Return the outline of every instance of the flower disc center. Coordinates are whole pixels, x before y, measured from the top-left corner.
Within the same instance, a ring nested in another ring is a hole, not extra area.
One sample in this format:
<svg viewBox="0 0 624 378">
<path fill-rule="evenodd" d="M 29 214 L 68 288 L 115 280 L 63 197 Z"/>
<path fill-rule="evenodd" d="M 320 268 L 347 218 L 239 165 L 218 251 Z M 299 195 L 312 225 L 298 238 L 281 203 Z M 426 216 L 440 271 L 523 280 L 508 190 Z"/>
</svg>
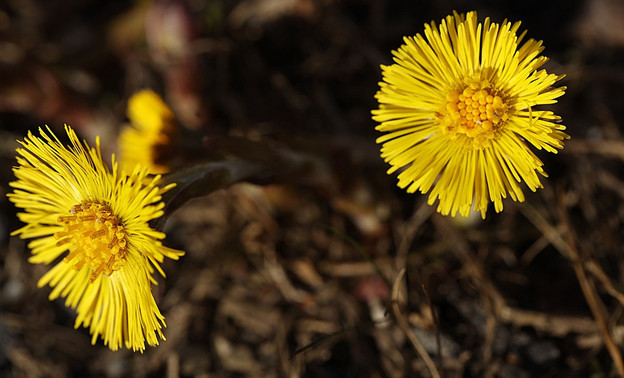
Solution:
<svg viewBox="0 0 624 378">
<path fill-rule="evenodd" d="M 489 140 L 494 138 L 497 130 L 501 127 L 508 118 L 508 105 L 504 102 L 503 98 L 494 92 L 492 93 L 485 88 L 479 89 L 474 89 L 470 87 L 466 87 L 463 91 L 450 91 L 445 98 L 447 102 L 442 113 L 444 121 L 443 124 L 445 132 L 451 132 L 454 140 L 460 135 L 464 135 L 472 139 L 476 147 L 481 146 Z"/>
<path fill-rule="evenodd" d="M 74 262 L 74 269 L 79 270 L 86 264 L 91 272 L 89 279 L 92 284 L 101 274 L 109 275 L 123 266 L 127 252 L 127 235 L 122 224 L 108 205 L 90 201 L 71 207 L 69 216 L 60 216 L 57 221 L 64 225 L 64 230 L 53 235 L 58 239 L 57 246 L 70 243 L 69 249 L 70 253 L 64 258 L 65 263 Z"/>
</svg>

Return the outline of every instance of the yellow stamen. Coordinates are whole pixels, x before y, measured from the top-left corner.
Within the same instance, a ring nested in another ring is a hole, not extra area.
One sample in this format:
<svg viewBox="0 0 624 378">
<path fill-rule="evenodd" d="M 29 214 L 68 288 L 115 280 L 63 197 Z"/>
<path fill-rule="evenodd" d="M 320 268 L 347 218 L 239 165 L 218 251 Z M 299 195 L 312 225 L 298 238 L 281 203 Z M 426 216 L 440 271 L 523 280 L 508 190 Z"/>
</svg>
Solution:
<svg viewBox="0 0 624 378">
<path fill-rule="evenodd" d="M 444 120 L 441 124 L 445 133 L 451 133 L 450 137 L 456 139 L 459 133 L 471 139 L 472 146 L 477 149 L 481 149 L 489 144 L 491 140 L 495 138 L 497 133 L 508 118 L 507 112 L 509 108 L 499 93 L 486 89 L 489 83 L 483 83 L 484 88 L 479 89 L 469 86 L 465 87 L 462 91 L 450 91 L 446 96 L 447 103 L 445 104 L 444 109 L 441 113 Z"/>
<path fill-rule="evenodd" d="M 86 264 L 91 272 L 88 280 L 92 283 L 102 274 L 109 275 L 123 266 L 127 252 L 127 235 L 123 226 L 117 216 L 113 213 L 108 205 L 95 202 L 88 201 L 74 206 L 69 210 L 71 215 L 58 217 L 58 221 L 64 225 L 64 229 L 54 235 L 58 240 L 57 247 L 71 242 L 70 253 L 64 258 L 65 262 L 74 264 L 74 269 L 80 270 Z"/>
</svg>

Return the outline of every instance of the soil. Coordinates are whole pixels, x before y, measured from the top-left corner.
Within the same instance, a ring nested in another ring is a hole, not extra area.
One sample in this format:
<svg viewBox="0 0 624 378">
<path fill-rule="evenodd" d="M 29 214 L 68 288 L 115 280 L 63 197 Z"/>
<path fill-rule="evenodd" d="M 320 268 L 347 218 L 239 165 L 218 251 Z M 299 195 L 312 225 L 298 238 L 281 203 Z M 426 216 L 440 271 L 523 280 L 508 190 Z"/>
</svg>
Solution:
<svg viewBox="0 0 624 378">
<path fill-rule="evenodd" d="M 624 306 L 622 246 L 624 242 L 624 106 L 624 4 L 617 0 L 539 2 L 330 0 L 51 1 L 7 0 L 0 8 L 0 377 L 430 377 L 612 377 L 621 375 Z M 396 174 L 388 175 L 375 140 L 379 135 L 370 116 L 381 75 L 380 64 L 392 64 L 391 51 L 401 45 L 402 37 L 422 33 L 425 22 L 437 21 L 454 11 L 478 10 L 480 19 L 521 21 L 528 37 L 544 41 L 547 71 L 565 75 L 566 94 L 549 108 L 561 116 L 571 138 L 557 155 L 536 151 L 550 177 L 541 179 L 545 187 L 533 193 L 525 187 L 526 202 L 505 201 L 502 213 L 453 218 L 439 215 L 422 194 L 409 194 L 396 186 Z M 174 110 L 180 133 L 177 143 L 160 157 L 173 168 L 167 180 L 191 183 L 171 203 L 163 220 L 153 225 L 168 234 L 163 244 L 187 252 L 180 261 L 166 261 L 153 293 L 167 321 L 166 340 L 140 354 L 125 350 L 112 352 L 98 340 L 93 346 L 87 328 L 74 329 L 75 313 L 60 300 L 48 301 L 49 288 L 37 288 L 37 281 L 48 267 L 28 263 L 28 243 L 9 234 L 21 226 L 7 194 L 18 140 L 46 124 L 60 136 L 66 122 L 91 143 L 100 135 L 105 157 L 116 150 L 116 137 L 127 120 L 125 113 L 128 96 L 144 87 L 155 89 Z M 232 161 L 259 162 L 263 169 L 242 175 Z M 206 175 L 215 161 L 225 161 L 225 174 Z"/>
</svg>

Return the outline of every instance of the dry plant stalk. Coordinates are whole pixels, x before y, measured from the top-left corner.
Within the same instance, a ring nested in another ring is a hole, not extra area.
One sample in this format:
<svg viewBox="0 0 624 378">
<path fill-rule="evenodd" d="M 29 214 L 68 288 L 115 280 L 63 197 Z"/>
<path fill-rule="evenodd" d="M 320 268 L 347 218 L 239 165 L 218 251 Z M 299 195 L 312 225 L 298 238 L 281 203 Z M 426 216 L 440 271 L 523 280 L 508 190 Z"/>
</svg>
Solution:
<svg viewBox="0 0 624 378">
<path fill-rule="evenodd" d="M 585 263 L 583 258 L 576 247 L 576 239 L 562 200 L 563 196 L 559 190 L 558 197 L 559 198 L 558 205 L 559 214 L 565 233 L 565 238 L 558 232 L 556 228 L 547 221 L 537 210 L 530 206 L 526 206 L 522 211 L 526 218 L 533 223 L 535 227 L 543 233 L 559 251 L 563 256 L 569 259 L 586 301 L 590 309 L 602 337 L 604 343 L 617 369 L 619 376 L 624 377 L 624 361 L 618 347 L 612 337 L 605 315 L 605 307 L 598 295 L 594 283 L 587 274 L 584 267 Z"/>
<path fill-rule="evenodd" d="M 413 347 L 423 360 L 425 363 L 433 378 L 440 378 L 441 376 L 433 360 L 413 332 L 411 331 L 409 323 L 400 310 L 398 298 L 399 294 L 399 285 L 406 271 L 404 266 L 399 272 L 395 278 L 392 287 L 392 294 L 391 298 L 392 302 L 392 309 L 398 325 L 405 334 Z"/>
</svg>

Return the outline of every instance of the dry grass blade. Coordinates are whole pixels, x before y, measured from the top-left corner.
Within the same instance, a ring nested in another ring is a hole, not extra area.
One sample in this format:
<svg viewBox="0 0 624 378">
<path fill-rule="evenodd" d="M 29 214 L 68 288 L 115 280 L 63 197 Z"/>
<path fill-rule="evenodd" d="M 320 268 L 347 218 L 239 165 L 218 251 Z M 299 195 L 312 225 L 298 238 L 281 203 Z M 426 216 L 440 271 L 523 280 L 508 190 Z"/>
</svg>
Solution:
<svg viewBox="0 0 624 378">
<path fill-rule="evenodd" d="M 624 361 L 621 353 L 618 347 L 614 341 L 608 326 L 605 315 L 605 306 L 598 296 L 593 281 L 587 276 L 581 256 L 576 247 L 575 234 L 567 214 L 563 200 L 563 193 L 558 193 L 558 204 L 559 214 L 566 234 L 563 236 L 558 232 L 557 228 L 552 225 L 535 209 L 530 206 L 523 207 L 523 213 L 550 241 L 559 251 L 563 255 L 569 259 L 586 301 L 591 311 L 603 339 L 605 345 L 614 363 L 620 376 L 624 378 Z"/>
<path fill-rule="evenodd" d="M 398 299 L 399 293 L 399 285 L 406 271 L 405 267 L 403 267 L 396 276 L 392 286 L 392 297 L 391 295 L 393 313 L 399 326 L 405 334 L 413 347 L 423 360 L 425 363 L 431 374 L 435 378 L 440 378 L 441 376 L 434 362 L 416 336 L 411 330 L 408 322 L 401 312 Z"/>
<path fill-rule="evenodd" d="M 588 261 L 585 265 L 585 267 L 589 273 L 590 273 L 601 283 L 608 294 L 612 296 L 616 299 L 624 306 L 624 293 L 623 293 L 615 287 L 612 281 L 598 264 L 594 261 Z"/>
<path fill-rule="evenodd" d="M 624 361 L 619 348 L 614 341 L 605 316 L 605 306 L 598 296 L 593 281 L 587 276 L 581 256 L 577 249 L 576 237 L 563 202 L 563 194 L 559 192 L 558 199 L 559 197 L 558 205 L 560 217 L 566 230 L 566 237 L 569 248 L 568 249 L 573 268 L 586 299 L 602 335 L 605 345 L 609 352 L 618 371 L 620 377 L 624 377 Z"/>
<path fill-rule="evenodd" d="M 514 308 L 505 306 L 501 311 L 499 315 L 501 321 L 513 324 L 517 327 L 524 327 L 529 326 L 541 332 L 561 337 L 574 333 L 585 334 L 597 334 L 598 330 L 594 321 L 588 317 L 554 315 L 545 313 Z"/>
<path fill-rule="evenodd" d="M 436 345 L 438 359 L 438 363 L 441 367 L 443 365 L 442 360 L 443 355 L 442 354 L 442 350 L 440 332 L 440 324 L 438 316 L 428 291 L 425 285 L 421 283 L 421 287 L 425 297 L 430 310 L 432 320 L 435 327 Z"/>
<path fill-rule="evenodd" d="M 569 141 L 566 145 L 566 152 L 580 154 L 595 154 L 610 157 L 618 158 L 624 161 L 624 142 L 616 140 L 600 140 L 596 141 L 590 140 L 574 139 L 576 140 Z"/>
</svg>

